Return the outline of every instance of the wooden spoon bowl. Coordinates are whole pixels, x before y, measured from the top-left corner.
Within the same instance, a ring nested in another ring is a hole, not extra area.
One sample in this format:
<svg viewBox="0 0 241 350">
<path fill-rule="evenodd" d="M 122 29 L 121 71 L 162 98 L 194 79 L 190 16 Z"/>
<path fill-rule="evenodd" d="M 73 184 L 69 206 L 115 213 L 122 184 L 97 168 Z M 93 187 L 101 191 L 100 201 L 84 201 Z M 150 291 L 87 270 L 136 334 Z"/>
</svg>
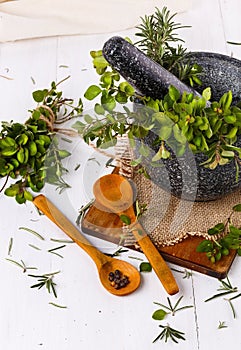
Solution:
<svg viewBox="0 0 241 350">
<path fill-rule="evenodd" d="M 99 202 L 101 206 L 117 214 L 121 219 L 123 215 L 129 218 L 130 223 L 129 227 L 135 237 L 143 252 L 151 264 L 159 279 L 162 283 L 166 291 L 171 295 L 176 294 L 179 290 L 178 286 L 170 269 L 149 237 L 141 225 L 137 221 L 133 205 L 134 198 L 132 186 L 126 178 L 117 174 L 109 174 L 98 179 L 93 186 L 93 190 L 97 203 Z"/>
<path fill-rule="evenodd" d="M 109 292 L 115 295 L 122 296 L 127 295 L 131 293 L 136 290 L 139 286 L 141 281 L 139 272 L 130 264 L 128 262 L 117 259 L 111 258 L 112 259 L 107 262 L 101 266 L 101 269 L 99 269 L 99 276 L 102 284 L 108 292 Z M 129 283 L 124 287 L 120 289 L 115 289 L 111 284 L 108 278 L 110 273 L 115 271 L 118 270 L 128 277 L 129 281 Z"/>
<path fill-rule="evenodd" d="M 44 195 L 40 195 L 35 197 L 33 201 L 36 207 L 40 210 L 52 221 L 61 229 L 92 258 L 95 263 L 99 273 L 99 277 L 102 284 L 107 291 L 113 294 L 118 296 L 122 296 L 127 295 L 133 292 L 139 287 L 141 280 L 140 274 L 138 270 L 133 266 L 131 264 L 121 260 L 109 257 L 101 252 L 91 244 L 69 220 L 56 208 L 54 204 L 49 201 Z M 119 270 L 122 274 L 127 276 L 130 282 L 125 286 L 123 288 L 117 289 L 113 286 L 109 280 L 109 273 L 114 271 Z"/>
</svg>

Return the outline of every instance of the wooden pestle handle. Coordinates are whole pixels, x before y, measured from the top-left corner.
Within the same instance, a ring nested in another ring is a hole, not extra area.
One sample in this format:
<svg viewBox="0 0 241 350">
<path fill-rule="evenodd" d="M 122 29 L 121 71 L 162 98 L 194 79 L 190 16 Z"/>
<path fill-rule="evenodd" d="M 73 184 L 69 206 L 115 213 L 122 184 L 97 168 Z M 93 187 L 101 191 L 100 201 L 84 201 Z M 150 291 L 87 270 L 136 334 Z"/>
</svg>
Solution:
<svg viewBox="0 0 241 350">
<path fill-rule="evenodd" d="M 106 262 L 110 260 L 108 256 L 105 255 L 92 245 L 70 221 L 63 214 L 60 210 L 43 195 L 41 194 L 34 198 L 33 202 L 38 209 L 42 212 L 53 222 L 61 229 L 77 244 L 93 259 L 98 269 L 99 270 L 102 265 Z"/>
<path fill-rule="evenodd" d="M 150 238 L 146 233 L 141 224 L 136 221 L 132 227 L 132 231 L 137 241 L 145 255 L 146 256 L 155 272 L 162 284 L 168 294 L 173 295 L 179 292 L 179 288 L 171 271 L 164 259 L 162 257 L 160 253 L 157 249 L 152 242 Z"/>
</svg>

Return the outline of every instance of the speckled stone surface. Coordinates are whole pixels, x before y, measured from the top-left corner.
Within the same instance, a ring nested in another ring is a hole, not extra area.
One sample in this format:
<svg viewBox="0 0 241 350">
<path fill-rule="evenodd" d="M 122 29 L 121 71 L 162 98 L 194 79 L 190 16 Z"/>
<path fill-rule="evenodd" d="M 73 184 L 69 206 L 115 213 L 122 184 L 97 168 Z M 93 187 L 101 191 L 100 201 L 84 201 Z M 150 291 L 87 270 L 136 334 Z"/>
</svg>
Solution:
<svg viewBox="0 0 241 350">
<path fill-rule="evenodd" d="M 241 186 L 241 167 L 239 170 L 238 182 L 236 179 L 236 169 L 234 161 L 222 166 L 219 166 L 213 170 L 208 169 L 201 165 L 207 158 L 204 154 L 186 154 L 185 157 L 177 158 L 172 151 L 171 159 L 167 159 L 162 162 L 163 166 L 158 168 L 151 167 L 149 163 L 145 164 L 153 181 L 176 196 L 189 200 L 204 201 L 214 200 L 232 192 Z M 199 89 L 200 93 L 205 87 L 211 87 L 212 91 L 212 100 L 219 100 L 224 93 L 231 90 L 233 94 L 233 103 L 236 104 L 241 101 L 241 61 L 221 54 L 201 52 L 195 52 L 190 54 L 191 61 L 199 64 L 203 68 L 201 78 L 203 85 Z M 150 133 L 144 141 L 157 152 L 157 147 L 151 146 L 156 136 Z M 239 136 L 236 146 L 241 147 L 241 136 Z"/>
<path fill-rule="evenodd" d="M 185 91 L 199 95 L 195 90 L 181 82 L 178 78 L 148 57 L 141 51 L 133 45 L 122 38 L 116 36 L 109 39 L 104 45 L 102 50 L 105 58 L 116 71 L 120 73 L 122 77 L 132 85 L 140 94 L 152 97 L 153 99 L 162 98 L 167 93 L 170 85 L 175 86 L 181 93 Z"/>
<path fill-rule="evenodd" d="M 202 72 L 200 76 L 203 83 L 201 87 L 198 87 L 195 89 L 201 93 L 204 88 L 209 86 L 212 90 L 212 100 L 219 100 L 222 95 L 227 91 L 231 90 L 233 94 L 233 103 L 236 104 L 241 101 L 241 61 L 237 59 L 224 55 L 216 53 L 206 52 L 193 52 L 189 54 L 189 58 L 191 62 L 199 64 L 202 68 Z"/>
<path fill-rule="evenodd" d="M 142 165 L 145 166 L 152 181 L 165 190 L 180 198 L 193 201 L 206 201 L 218 199 L 240 187 L 241 187 L 241 167 L 239 170 L 238 182 L 236 179 L 236 169 L 234 161 L 222 166 L 220 166 L 212 170 L 200 165 L 208 158 L 202 153 L 194 155 L 189 151 L 181 157 L 176 157 L 175 153 L 168 147 L 167 147 L 171 153 L 171 157 L 168 159 L 159 161 L 160 167 L 153 167 L 151 164 L 151 158 L 142 162 Z M 147 145 L 156 152 L 158 151 L 158 146 L 152 146 L 156 136 L 152 132 L 143 140 Z M 236 143 L 237 147 L 241 147 L 241 135 Z M 138 146 L 135 151 L 138 153 Z"/>
</svg>

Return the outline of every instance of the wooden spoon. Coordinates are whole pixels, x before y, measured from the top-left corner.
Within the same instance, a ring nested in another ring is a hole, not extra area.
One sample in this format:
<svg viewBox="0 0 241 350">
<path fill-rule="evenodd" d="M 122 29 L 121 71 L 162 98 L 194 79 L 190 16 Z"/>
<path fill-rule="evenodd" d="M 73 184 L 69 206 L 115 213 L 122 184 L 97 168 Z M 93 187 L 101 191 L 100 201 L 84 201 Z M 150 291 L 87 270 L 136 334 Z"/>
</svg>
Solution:
<svg viewBox="0 0 241 350">
<path fill-rule="evenodd" d="M 98 179 L 93 186 L 93 190 L 97 203 L 99 202 L 101 206 L 103 206 L 120 216 L 124 215 L 129 218 L 131 223 L 130 227 L 137 241 L 153 268 L 168 294 L 172 295 L 177 293 L 179 289 L 172 273 L 170 269 L 142 227 L 138 222 L 136 218 L 133 206 L 133 191 L 131 185 L 127 179 L 117 174 L 109 174 Z"/>
<path fill-rule="evenodd" d="M 95 263 L 97 267 L 99 274 L 100 280 L 105 289 L 109 292 L 113 294 L 118 296 L 122 296 L 127 295 L 133 292 L 139 287 L 141 279 L 140 274 L 136 268 L 130 264 L 124 261 L 112 258 L 102 253 L 96 248 L 90 244 L 90 243 L 70 221 L 43 195 L 39 195 L 34 198 L 33 202 L 37 208 L 41 211 L 52 221 L 61 229 L 91 257 Z M 111 285 L 111 283 L 109 280 L 109 273 L 116 270 L 118 270 L 129 278 L 129 283 L 125 287 L 118 289 Z"/>
</svg>

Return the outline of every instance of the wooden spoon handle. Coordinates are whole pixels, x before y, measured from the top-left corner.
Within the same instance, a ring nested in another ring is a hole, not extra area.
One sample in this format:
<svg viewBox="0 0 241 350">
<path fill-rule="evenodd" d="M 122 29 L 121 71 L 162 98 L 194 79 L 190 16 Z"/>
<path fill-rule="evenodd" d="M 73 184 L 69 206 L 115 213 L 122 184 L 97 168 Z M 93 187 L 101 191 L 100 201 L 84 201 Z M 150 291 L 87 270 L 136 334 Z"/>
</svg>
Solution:
<svg viewBox="0 0 241 350">
<path fill-rule="evenodd" d="M 63 214 L 60 210 L 43 195 L 41 194 L 34 198 L 33 202 L 38 209 L 42 212 L 53 222 L 61 229 L 77 244 L 94 260 L 98 269 L 102 266 L 102 264 L 109 260 L 109 258 L 98 250 L 98 249 L 91 245 L 90 243 L 80 232 Z"/>
<path fill-rule="evenodd" d="M 133 227 L 132 231 L 140 246 L 143 252 L 149 261 L 156 274 L 164 287 L 168 294 L 173 295 L 178 293 L 179 289 L 174 277 L 170 269 L 158 250 L 157 249 L 152 242 L 150 238 L 146 233 L 140 223 L 136 222 Z"/>
</svg>

